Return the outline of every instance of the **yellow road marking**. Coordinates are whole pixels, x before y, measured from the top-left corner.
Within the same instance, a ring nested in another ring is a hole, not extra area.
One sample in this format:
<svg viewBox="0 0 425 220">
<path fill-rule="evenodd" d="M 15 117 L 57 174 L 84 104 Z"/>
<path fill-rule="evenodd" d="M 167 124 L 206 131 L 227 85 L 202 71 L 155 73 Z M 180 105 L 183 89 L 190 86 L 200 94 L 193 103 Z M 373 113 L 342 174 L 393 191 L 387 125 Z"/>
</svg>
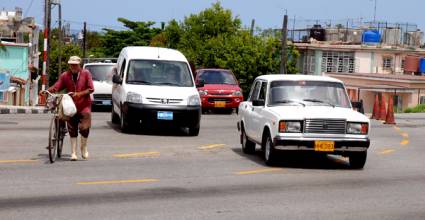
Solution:
<svg viewBox="0 0 425 220">
<path fill-rule="evenodd" d="M 33 163 L 38 161 L 36 160 L 0 160 L 0 164 L 3 163 Z"/>
<path fill-rule="evenodd" d="M 216 148 L 224 147 L 226 145 L 224 144 L 212 144 L 210 145 L 206 145 L 199 147 L 199 149 L 206 150 Z"/>
<path fill-rule="evenodd" d="M 401 145 L 405 145 L 409 144 L 409 140 L 405 139 L 400 142 Z"/>
<path fill-rule="evenodd" d="M 261 173 L 274 172 L 278 172 L 284 170 L 280 168 L 269 168 L 267 169 L 261 169 L 245 171 L 241 171 L 236 173 L 237 175 L 241 175 L 256 174 Z"/>
<path fill-rule="evenodd" d="M 115 154 L 112 156 L 118 158 L 122 158 L 139 157 L 144 157 L 155 156 L 159 156 L 160 154 L 160 152 L 140 152 L 136 153 L 122 154 Z"/>
<path fill-rule="evenodd" d="M 153 182 L 157 182 L 160 180 L 158 179 L 140 179 L 136 180 L 121 180 L 103 181 L 85 182 L 79 182 L 76 184 L 81 185 L 90 185 L 107 184 L 115 184 L 132 183 L 142 183 Z"/>
<path fill-rule="evenodd" d="M 389 154 L 395 151 L 394 149 L 387 149 L 383 150 L 377 153 L 383 155 L 385 154 Z"/>
</svg>

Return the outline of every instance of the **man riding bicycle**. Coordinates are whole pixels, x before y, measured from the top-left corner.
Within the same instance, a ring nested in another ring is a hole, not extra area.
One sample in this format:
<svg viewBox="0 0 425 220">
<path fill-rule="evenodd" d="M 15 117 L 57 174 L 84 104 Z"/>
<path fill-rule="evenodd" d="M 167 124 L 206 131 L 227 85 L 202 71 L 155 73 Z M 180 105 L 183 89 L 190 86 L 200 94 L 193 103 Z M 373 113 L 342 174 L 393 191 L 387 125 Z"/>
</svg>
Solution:
<svg viewBox="0 0 425 220">
<path fill-rule="evenodd" d="M 68 61 L 69 66 L 69 70 L 62 73 L 55 84 L 46 90 L 54 93 L 66 89 L 71 96 L 77 108 L 77 113 L 67 121 L 71 144 L 71 160 L 73 161 L 77 160 L 77 142 L 78 132 L 81 134 L 81 154 L 83 159 L 88 159 L 89 155 L 87 148 L 87 142 L 91 125 L 91 100 L 90 95 L 94 90 L 93 82 L 91 73 L 87 70 L 81 68 L 81 58 L 77 56 L 71 56 Z"/>
</svg>

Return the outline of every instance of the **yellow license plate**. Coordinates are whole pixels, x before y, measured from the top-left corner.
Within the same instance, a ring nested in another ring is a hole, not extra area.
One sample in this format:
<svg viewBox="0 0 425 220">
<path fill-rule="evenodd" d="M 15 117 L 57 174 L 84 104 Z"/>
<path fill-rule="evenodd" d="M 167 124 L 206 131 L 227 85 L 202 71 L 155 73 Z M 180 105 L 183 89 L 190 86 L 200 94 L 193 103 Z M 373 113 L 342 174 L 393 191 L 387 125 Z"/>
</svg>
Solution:
<svg viewBox="0 0 425 220">
<path fill-rule="evenodd" d="M 334 144 L 335 146 L 334 141 L 315 141 L 315 145 L 314 147 L 315 151 L 326 152 L 333 152 L 335 148 L 334 146 Z"/>
<path fill-rule="evenodd" d="M 214 106 L 217 108 L 224 108 L 226 104 L 226 102 L 224 101 L 215 101 Z"/>
</svg>

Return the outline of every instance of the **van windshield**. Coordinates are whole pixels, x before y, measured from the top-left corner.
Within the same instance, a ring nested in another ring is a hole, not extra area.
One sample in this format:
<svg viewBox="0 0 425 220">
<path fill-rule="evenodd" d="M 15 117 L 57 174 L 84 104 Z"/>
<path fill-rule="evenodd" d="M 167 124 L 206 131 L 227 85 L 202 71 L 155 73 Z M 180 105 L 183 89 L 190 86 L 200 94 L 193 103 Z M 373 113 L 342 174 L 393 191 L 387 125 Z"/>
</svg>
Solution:
<svg viewBox="0 0 425 220">
<path fill-rule="evenodd" d="M 174 61 L 152 60 L 132 60 L 129 62 L 126 79 L 126 83 L 133 84 L 145 84 L 149 85 L 170 86 L 193 87 L 193 80 L 188 65 L 184 62 Z"/>
<path fill-rule="evenodd" d="M 104 81 L 112 83 L 112 72 L 114 65 L 115 64 L 110 64 L 112 65 L 87 65 L 86 64 L 85 69 L 89 70 L 92 75 L 92 79 L 95 81 Z"/>
</svg>

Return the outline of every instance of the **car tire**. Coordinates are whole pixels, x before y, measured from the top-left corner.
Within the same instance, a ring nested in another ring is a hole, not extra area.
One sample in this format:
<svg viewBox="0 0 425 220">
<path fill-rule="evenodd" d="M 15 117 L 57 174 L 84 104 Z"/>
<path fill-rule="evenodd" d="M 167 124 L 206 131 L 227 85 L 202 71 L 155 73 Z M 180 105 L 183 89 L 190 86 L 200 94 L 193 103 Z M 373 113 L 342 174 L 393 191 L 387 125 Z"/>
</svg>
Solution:
<svg viewBox="0 0 425 220">
<path fill-rule="evenodd" d="M 248 154 L 254 154 L 255 152 L 255 148 L 256 144 L 253 142 L 249 140 L 247 136 L 244 128 L 242 127 L 240 136 L 240 140 L 242 147 L 242 149 L 243 153 Z"/>
<path fill-rule="evenodd" d="M 197 125 L 191 126 L 188 127 L 188 135 L 191 136 L 198 136 L 199 134 L 200 128 L 200 124 L 198 123 Z"/>
<path fill-rule="evenodd" d="M 120 119 L 116 113 L 114 111 L 114 106 L 112 103 L 111 116 L 111 122 L 114 124 L 118 124 L 120 123 Z"/>
<path fill-rule="evenodd" d="M 265 137 L 263 138 L 264 152 L 264 156 L 265 164 L 269 166 L 273 166 L 275 164 L 276 160 L 276 151 L 274 147 L 273 142 L 271 138 L 270 134 L 267 133 Z"/>
<path fill-rule="evenodd" d="M 349 159 L 350 167 L 353 169 L 363 169 L 364 166 L 366 162 L 367 156 L 367 151 L 363 151 L 365 152 L 358 152 L 352 153 L 349 155 Z"/>
<path fill-rule="evenodd" d="M 129 124 L 128 119 L 124 112 L 121 109 L 120 125 L 121 131 L 124 133 L 130 133 L 131 129 Z"/>
</svg>

